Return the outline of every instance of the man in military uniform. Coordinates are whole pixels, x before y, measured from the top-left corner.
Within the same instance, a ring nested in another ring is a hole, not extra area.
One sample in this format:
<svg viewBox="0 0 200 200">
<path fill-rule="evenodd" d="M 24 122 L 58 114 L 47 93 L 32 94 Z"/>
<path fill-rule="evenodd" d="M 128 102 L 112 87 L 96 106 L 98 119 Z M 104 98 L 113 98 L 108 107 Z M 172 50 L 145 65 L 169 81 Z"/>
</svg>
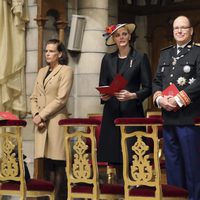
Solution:
<svg viewBox="0 0 200 200">
<path fill-rule="evenodd" d="M 164 134 L 164 149 L 166 160 L 167 179 L 169 184 L 185 188 L 189 190 L 189 200 L 200 200 L 200 127 L 195 127 L 194 122 L 196 117 L 200 116 L 200 47 L 192 42 L 193 28 L 188 18 L 184 16 L 178 16 L 173 23 L 173 35 L 176 42 L 176 46 L 171 46 L 162 50 L 161 51 L 157 72 L 153 84 L 153 100 L 156 105 L 161 108 L 164 121 L 163 136 Z M 173 91 L 167 95 L 165 95 L 161 92 L 173 84 L 178 88 L 178 92 Z"/>
</svg>

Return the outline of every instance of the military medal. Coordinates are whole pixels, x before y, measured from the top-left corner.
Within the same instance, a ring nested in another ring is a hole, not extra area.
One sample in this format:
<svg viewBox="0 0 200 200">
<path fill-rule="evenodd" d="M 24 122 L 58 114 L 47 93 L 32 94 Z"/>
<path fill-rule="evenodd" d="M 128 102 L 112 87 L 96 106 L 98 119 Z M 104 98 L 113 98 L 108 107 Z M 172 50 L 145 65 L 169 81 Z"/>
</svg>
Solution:
<svg viewBox="0 0 200 200">
<path fill-rule="evenodd" d="M 189 73 L 191 71 L 191 67 L 189 65 L 185 65 L 183 68 L 183 70 L 185 73 Z"/>
<path fill-rule="evenodd" d="M 193 77 L 189 79 L 188 83 L 191 85 L 196 79 L 194 79 Z"/>
<path fill-rule="evenodd" d="M 185 56 L 183 55 L 175 57 L 172 56 L 173 62 L 172 60 L 172 65 L 176 65 L 177 61 L 178 60 L 183 57 Z"/>
<path fill-rule="evenodd" d="M 172 65 L 176 65 L 177 61 L 175 57 L 172 56 L 173 62 L 172 60 Z"/>
<path fill-rule="evenodd" d="M 177 80 L 178 85 L 183 86 L 186 84 L 186 78 L 184 77 L 179 77 Z"/>
</svg>

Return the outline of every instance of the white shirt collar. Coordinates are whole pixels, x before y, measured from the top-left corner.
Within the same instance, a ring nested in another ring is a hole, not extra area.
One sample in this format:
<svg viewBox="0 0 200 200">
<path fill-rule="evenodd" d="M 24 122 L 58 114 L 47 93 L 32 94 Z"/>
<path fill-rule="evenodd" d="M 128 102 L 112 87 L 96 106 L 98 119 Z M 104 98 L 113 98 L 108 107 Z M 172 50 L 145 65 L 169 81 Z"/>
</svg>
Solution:
<svg viewBox="0 0 200 200">
<path fill-rule="evenodd" d="M 177 48 L 182 47 L 180 48 L 184 48 L 187 44 L 191 42 L 191 40 L 185 44 L 181 45 L 178 45 L 177 43 Z"/>
</svg>

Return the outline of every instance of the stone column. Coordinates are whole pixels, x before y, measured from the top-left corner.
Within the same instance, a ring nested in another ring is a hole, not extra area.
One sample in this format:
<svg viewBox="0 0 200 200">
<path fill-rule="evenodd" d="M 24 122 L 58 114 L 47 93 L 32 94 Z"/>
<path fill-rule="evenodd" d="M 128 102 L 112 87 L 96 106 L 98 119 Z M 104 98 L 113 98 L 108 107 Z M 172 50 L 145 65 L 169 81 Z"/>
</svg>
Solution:
<svg viewBox="0 0 200 200">
<path fill-rule="evenodd" d="M 135 21 L 136 27 L 137 25 L 136 33 L 137 39 L 135 43 L 135 48 L 147 54 L 148 56 L 149 54 L 149 52 L 147 38 L 147 17 L 145 16 L 136 16 Z M 151 101 L 151 98 L 146 99 L 143 103 L 144 109 L 146 111 L 148 108 L 148 103 L 150 99 Z M 150 60 L 150 57 L 149 58 Z"/>
<path fill-rule="evenodd" d="M 56 27 L 58 28 L 59 32 L 59 40 L 62 42 L 66 41 L 65 40 L 65 29 L 67 25 L 67 22 L 61 21 L 56 21 Z"/>
<path fill-rule="evenodd" d="M 108 0 L 78 0 L 78 7 L 77 14 L 86 16 L 86 24 L 80 56 L 77 61 L 77 66 L 75 66 L 75 75 L 73 93 L 74 91 L 74 115 L 78 117 L 87 117 L 87 113 L 98 113 L 102 112 L 102 106 L 100 105 L 100 101 L 99 94 L 95 88 L 98 85 L 100 68 L 102 58 L 106 51 L 105 40 L 102 35 L 108 23 Z"/>
<path fill-rule="evenodd" d="M 43 33 L 45 24 L 47 20 L 46 18 L 36 18 L 35 20 L 37 21 L 38 29 L 38 71 L 43 65 L 43 41 L 42 43 L 43 39 Z"/>
</svg>

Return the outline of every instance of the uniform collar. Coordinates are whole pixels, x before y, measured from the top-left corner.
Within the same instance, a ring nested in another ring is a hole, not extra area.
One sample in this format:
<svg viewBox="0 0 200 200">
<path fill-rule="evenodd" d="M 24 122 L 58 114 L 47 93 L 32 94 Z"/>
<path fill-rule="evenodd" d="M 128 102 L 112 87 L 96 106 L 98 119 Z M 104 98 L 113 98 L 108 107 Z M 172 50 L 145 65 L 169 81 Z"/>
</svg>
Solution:
<svg viewBox="0 0 200 200">
<path fill-rule="evenodd" d="M 186 47 L 186 46 L 191 44 L 192 43 L 191 39 L 190 41 L 182 45 L 178 45 L 177 43 L 177 48 L 181 47 L 182 48 Z"/>
</svg>

